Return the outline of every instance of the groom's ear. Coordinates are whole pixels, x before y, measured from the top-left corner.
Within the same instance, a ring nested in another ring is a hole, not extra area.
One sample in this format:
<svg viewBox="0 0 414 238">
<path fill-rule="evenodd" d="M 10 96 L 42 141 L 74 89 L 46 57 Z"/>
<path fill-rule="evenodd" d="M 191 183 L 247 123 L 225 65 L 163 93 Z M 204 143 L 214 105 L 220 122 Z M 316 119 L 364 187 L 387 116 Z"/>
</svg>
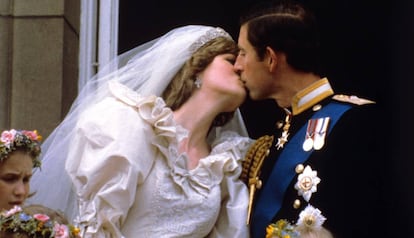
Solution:
<svg viewBox="0 0 414 238">
<path fill-rule="evenodd" d="M 270 46 L 266 47 L 265 60 L 266 63 L 270 72 L 276 71 L 274 70 L 276 69 L 278 62 L 278 53 L 274 51 Z"/>
</svg>

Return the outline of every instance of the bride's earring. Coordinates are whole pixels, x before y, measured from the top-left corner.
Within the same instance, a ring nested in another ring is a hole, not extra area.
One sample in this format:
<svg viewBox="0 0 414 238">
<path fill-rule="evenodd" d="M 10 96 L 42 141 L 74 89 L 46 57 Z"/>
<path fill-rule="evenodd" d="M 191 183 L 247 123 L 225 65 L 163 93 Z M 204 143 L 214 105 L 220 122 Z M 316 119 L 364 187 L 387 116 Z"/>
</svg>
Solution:
<svg viewBox="0 0 414 238">
<path fill-rule="evenodd" d="M 194 83 L 195 84 L 197 88 L 201 88 L 202 83 L 201 79 L 197 77 Z"/>
</svg>

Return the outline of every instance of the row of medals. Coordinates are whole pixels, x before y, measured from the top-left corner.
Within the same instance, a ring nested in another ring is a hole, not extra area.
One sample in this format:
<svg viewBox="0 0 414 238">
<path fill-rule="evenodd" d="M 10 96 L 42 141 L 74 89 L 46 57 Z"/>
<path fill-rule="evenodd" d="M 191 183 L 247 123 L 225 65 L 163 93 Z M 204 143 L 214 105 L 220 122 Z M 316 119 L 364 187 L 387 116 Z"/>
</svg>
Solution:
<svg viewBox="0 0 414 238">
<path fill-rule="evenodd" d="M 308 121 L 306 133 L 302 148 L 305 151 L 310 151 L 312 148 L 316 150 L 320 150 L 324 146 L 326 134 L 330 119 L 329 117 L 310 119 Z M 279 138 L 275 146 L 278 150 L 284 147 L 285 143 L 287 143 L 289 134 L 290 123 L 292 116 L 291 112 L 285 108 L 286 115 L 284 123 L 280 121 L 276 125 L 279 129 L 283 126 L 282 130 L 282 134 Z M 320 105 L 316 105 L 313 109 L 315 111 L 319 110 L 321 107 Z"/>
</svg>

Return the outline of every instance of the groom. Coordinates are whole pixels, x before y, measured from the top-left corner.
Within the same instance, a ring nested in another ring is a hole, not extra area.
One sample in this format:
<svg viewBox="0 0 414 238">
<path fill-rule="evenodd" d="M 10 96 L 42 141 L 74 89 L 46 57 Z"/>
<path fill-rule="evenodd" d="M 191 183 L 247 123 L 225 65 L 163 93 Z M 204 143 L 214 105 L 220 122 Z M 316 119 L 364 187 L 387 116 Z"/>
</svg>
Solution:
<svg viewBox="0 0 414 238">
<path fill-rule="evenodd" d="M 334 237 L 356 238 L 361 237 L 387 237 L 386 227 L 382 227 L 387 206 L 383 204 L 384 164 L 377 134 L 381 131 L 374 122 L 378 121 L 376 102 L 351 95 L 335 94 L 328 78 L 319 76 L 318 70 L 318 35 L 314 16 L 301 5 L 283 3 L 273 7 L 269 7 L 242 18 L 238 41 L 240 52 L 234 66 L 240 73 L 252 100 L 273 99 L 286 113 L 285 118 L 276 124 L 273 134 L 258 139 L 254 148 L 260 148 L 244 163 L 245 171 L 242 177 L 250 187 L 251 199 L 250 216 L 246 222 L 250 223 L 252 238 L 264 238 L 267 226 L 283 219 L 293 224 L 305 222 L 302 215 L 310 215 L 308 227 L 317 229 L 320 225 L 330 231 Z M 263 149 L 269 153 L 262 153 Z"/>
</svg>

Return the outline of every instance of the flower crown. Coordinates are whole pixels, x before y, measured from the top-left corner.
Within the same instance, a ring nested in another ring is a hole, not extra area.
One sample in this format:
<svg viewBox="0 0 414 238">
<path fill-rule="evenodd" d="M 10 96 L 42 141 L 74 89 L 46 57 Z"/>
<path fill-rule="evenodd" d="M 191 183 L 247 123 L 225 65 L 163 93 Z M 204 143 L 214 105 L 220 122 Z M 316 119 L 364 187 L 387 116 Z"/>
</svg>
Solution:
<svg viewBox="0 0 414 238">
<path fill-rule="evenodd" d="M 36 130 L 32 131 L 12 129 L 8 131 L 6 130 L 1 133 L 0 142 L 0 163 L 6 158 L 8 158 L 9 154 L 19 148 L 23 149 L 28 152 L 29 152 L 33 159 L 33 168 L 40 167 L 41 163 L 39 159 L 39 156 L 41 152 L 40 142 L 42 138 Z"/>
<path fill-rule="evenodd" d="M 19 233 L 26 234 L 30 237 L 41 238 L 80 238 L 80 229 L 72 225 L 59 224 L 58 222 L 53 220 L 48 216 L 44 214 L 38 214 L 30 215 L 24 212 L 21 207 L 16 206 L 10 210 L 2 212 L 0 215 L 0 231 L 2 232 Z"/>
</svg>

